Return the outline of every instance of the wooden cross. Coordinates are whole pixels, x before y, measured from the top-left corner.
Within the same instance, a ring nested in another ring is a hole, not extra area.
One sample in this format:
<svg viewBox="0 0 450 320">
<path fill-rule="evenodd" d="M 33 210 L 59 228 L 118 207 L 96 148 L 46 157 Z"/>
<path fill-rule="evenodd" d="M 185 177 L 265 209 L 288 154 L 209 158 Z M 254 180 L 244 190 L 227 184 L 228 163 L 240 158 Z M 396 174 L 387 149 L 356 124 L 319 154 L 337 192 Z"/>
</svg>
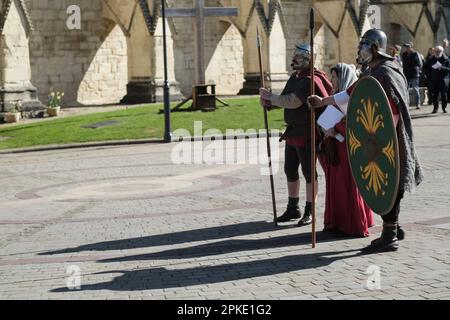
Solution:
<svg viewBox="0 0 450 320">
<path fill-rule="evenodd" d="M 233 7 L 204 7 L 204 0 L 195 0 L 195 8 L 176 8 L 166 9 L 166 17 L 176 18 L 179 17 L 195 17 L 196 21 L 195 27 L 196 41 L 196 55 L 197 59 L 196 72 L 196 80 L 197 84 L 205 84 L 205 64 L 204 41 L 205 17 L 234 16 L 238 16 L 238 9 Z"/>
</svg>

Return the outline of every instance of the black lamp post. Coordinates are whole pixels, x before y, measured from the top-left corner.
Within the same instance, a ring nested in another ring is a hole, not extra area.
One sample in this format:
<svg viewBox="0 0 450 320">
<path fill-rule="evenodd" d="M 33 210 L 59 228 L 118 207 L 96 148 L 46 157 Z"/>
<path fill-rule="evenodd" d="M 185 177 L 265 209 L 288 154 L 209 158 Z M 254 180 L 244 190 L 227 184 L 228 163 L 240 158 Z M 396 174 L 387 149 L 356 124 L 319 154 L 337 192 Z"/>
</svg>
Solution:
<svg viewBox="0 0 450 320">
<path fill-rule="evenodd" d="M 167 63 L 167 50 L 166 35 L 165 4 L 165 0 L 161 0 L 162 8 L 163 32 L 163 45 L 164 67 L 164 112 L 165 124 L 164 143 L 168 143 L 172 142 L 171 123 L 170 120 L 170 87 L 168 78 Z"/>
</svg>

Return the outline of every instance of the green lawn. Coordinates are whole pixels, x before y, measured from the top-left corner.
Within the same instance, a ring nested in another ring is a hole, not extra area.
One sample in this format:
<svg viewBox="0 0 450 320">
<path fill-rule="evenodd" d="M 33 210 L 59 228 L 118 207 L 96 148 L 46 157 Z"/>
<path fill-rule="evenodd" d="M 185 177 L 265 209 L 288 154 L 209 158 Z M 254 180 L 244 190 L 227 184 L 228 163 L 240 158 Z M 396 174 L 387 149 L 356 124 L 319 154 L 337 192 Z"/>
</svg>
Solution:
<svg viewBox="0 0 450 320">
<path fill-rule="evenodd" d="M 23 125 L 17 125 L 5 127 L 0 126 L 0 149 L 20 148 L 53 144 L 63 144 L 115 140 L 162 138 L 164 133 L 164 115 L 158 112 L 163 108 L 162 104 L 154 104 L 145 106 L 116 111 L 69 117 L 39 122 Z M 215 112 L 174 112 L 171 117 L 172 123 L 172 131 L 181 128 L 187 129 L 193 134 L 194 121 L 202 121 L 203 132 L 212 128 L 217 129 L 224 133 L 226 129 L 241 129 L 246 130 L 252 128 L 258 130 L 264 128 L 263 112 L 257 98 L 244 98 L 240 99 L 228 99 L 229 107 L 220 106 Z M 278 109 L 269 112 L 269 127 L 275 129 L 281 129 L 284 125 L 282 110 Z M 85 126 L 112 120 L 118 121 L 119 124 L 95 129 L 83 128 Z"/>
</svg>

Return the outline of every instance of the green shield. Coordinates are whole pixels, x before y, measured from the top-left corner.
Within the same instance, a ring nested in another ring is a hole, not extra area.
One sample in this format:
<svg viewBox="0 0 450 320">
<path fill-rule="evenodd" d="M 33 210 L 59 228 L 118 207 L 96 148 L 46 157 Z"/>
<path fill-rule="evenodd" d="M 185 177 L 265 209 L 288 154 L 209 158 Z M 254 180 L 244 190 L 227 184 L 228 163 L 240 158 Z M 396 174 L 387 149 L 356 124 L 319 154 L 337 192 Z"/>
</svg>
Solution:
<svg viewBox="0 0 450 320">
<path fill-rule="evenodd" d="M 353 177 L 360 193 L 370 208 L 379 215 L 385 215 L 391 210 L 396 198 L 399 181 L 399 156 L 397 136 L 392 113 L 386 94 L 380 84 L 375 78 L 368 76 L 359 80 L 353 91 L 348 104 L 347 117 L 346 139 L 348 156 Z"/>
</svg>

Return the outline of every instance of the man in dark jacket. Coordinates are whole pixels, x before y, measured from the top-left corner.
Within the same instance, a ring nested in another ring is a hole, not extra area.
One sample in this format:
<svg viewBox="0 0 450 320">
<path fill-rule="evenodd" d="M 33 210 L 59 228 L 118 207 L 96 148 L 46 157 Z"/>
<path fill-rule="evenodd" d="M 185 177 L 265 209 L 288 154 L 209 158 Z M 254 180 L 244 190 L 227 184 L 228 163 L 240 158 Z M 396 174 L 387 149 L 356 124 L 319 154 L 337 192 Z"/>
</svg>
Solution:
<svg viewBox="0 0 450 320">
<path fill-rule="evenodd" d="M 427 57 L 426 55 L 425 60 L 422 70 L 423 81 L 424 79 L 424 84 L 423 86 L 427 87 L 427 104 L 430 105 L 432 104 L 431 83 L 430 84 L 431 74 L 431 68 L 428 61 L 434 57 L 434 47 L 432 47 L 428 49 Z"/>
<path fill-rule="evenodd" d="M 437 46 L 434 51 L 434 56 L 429 59 L 426 63 L 427 67 L 430 71 L 430 86 L 432 93 L 432 100 L 434 108 L 432 113 L 436 113 L 438 111 L 439 103 L 439 93 L 441 97 L 442 109 L 444 113 L 447 113 L 446 109 L 447 105 L 447 94 L 449 83 L 450 62 L 448 58 L 443 54 L 444 49 L 440 46 Z"/>
<path fill-rule="evenodd" d="M 411 43 L 405 43 L 403 46 L 405 50 L 402 55 L 403 69 L 404 74 L 408 82 L 408 88 L 413 89 L 415 96 L 414 105 L 419 109 L 420 104 L 419 81 L 420 75 L 420 71 L 422 67 L 422 60 L 419 55 L 416 51 L 412 49 Z"/>
</svg>

